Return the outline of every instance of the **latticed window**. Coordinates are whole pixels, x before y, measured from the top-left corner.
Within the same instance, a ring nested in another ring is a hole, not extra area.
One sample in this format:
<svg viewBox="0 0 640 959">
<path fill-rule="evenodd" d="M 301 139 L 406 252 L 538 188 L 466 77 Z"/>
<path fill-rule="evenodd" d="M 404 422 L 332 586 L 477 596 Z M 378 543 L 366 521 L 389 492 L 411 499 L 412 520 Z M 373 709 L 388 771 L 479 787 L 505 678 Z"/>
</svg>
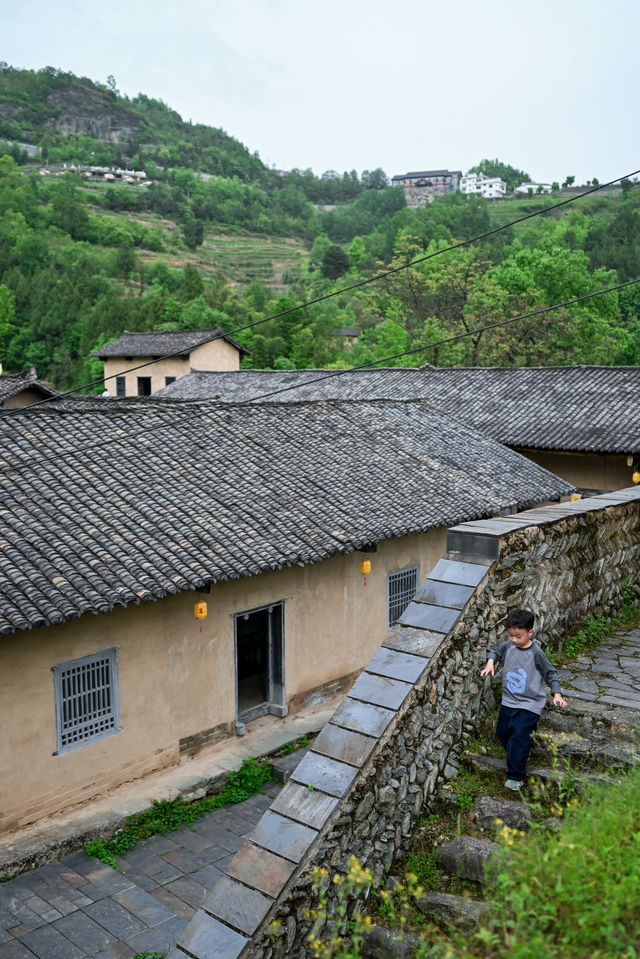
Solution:
<svg viewBox="0 0 640 959">
<path fill-rule="evenodd" d="M 119 727 L 116 648 L 53 667 L 56 708 L 58 752 L 63 752 L 116 731 Z"/>
<path fill-rule="evenodd" d="M 419 566 L 412 566 L 390 574 L 387 578 L 387 594 L 388 626 L 394 625 L 416 593 L 418 582 Z"/>
</svg>

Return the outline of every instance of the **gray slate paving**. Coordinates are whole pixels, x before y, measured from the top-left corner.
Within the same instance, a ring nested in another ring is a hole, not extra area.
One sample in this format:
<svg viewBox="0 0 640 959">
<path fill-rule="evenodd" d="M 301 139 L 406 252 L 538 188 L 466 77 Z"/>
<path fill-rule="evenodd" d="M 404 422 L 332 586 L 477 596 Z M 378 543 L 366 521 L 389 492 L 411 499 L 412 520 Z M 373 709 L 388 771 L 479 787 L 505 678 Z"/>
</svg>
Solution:
<svg viewBox="0 0 640 959">
<path fill-rule="evenodd" d="M 130 959 L 140 952 L 169 952 L 224 873 L 235 851 L 243 845 L 245 835 L 253 830 L 282 787 L 266 783 L 265 794 L 211 812 L 190 827 L 143 841 L 126 855 L 117 857 L 118 871 L 78 851 L 0 885 L 0 959 Z M 229 957 L 244 939 L 230 935 Z M 287 820 L 294 829 L 316 833 Z M 326 795 L 331 810 L 336 801 Z"/>
</svg>

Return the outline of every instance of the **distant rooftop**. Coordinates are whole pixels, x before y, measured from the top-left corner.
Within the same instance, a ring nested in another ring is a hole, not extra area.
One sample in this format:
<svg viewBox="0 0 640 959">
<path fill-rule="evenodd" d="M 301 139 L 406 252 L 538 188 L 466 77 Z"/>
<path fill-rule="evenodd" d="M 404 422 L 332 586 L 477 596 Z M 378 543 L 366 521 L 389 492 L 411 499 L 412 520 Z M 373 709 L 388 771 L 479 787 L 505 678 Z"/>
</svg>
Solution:
<svg viewBox="0 0 640 959">
<path fill-rule="evenodd" d="M 39 380 L 35 366 L 31 365 L 29 368 L 18 373 L 10 373 L 0 374 L 0 405 L 2 405 L 8 400 L 22 392 L 28 390 L 33 391 L 40 394 L 43 398 L 58 395 L 57 391 Z"/>
<path fill-rule="evenodd" d="M 515 368 L 425 368 L 390 368 L 348 371 L 310 370 L 281 371 L 247 370 L 232 372 L 200 372 L 195 370 L 156 393 L 156 397 L 215 398 L 225 402 L 297 401 L 319 399 L 427 399 L 446 413 L 508 446 L 524 448 L 604 453 L 640 453 L 640 367 L 579 366 Z"/>
<path fill-rule="evenodd" d="M 93 355 L 101 359 L 126 356 L 136 357 L 147 356 L 155 358 L 174 353 L 188 353 L 215 337 L 221 338 L 244 354 L 250 355 L 246 349 L 218 328 L 200 330 L 191 330 L 139 332 L 124 331 L 120 337 L 97 350 Z"/>
</svg>

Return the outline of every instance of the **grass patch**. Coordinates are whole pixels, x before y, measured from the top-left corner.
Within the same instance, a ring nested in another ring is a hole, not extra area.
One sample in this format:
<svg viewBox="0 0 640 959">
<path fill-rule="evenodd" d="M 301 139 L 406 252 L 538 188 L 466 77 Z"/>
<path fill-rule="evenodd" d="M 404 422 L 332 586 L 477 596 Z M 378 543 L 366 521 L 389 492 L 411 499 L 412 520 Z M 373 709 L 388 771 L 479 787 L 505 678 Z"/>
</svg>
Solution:
<svg viewBox="0 0 640 959">
<path fill-rule="evenodd" d="M 636 767 L 616 787 L 600 784 L 591 786 L 580 803 L 566 809 L 562 827 L 557 834 L 535 829 L 509 846 L 509 857 L 504 856 L 495 877 L 485 896 L 489 903 L 488 917 L 472 937 L 463 937 L 453 933 L 447 946 L 430 946 L 429 955 L 443 957 L 486 957 L 490 959 L 533 959 L 543 955 L 548 959 L 584 959 L 587 955 L 604 959 L 637 959 L 640 946 L 640 770 Z"/>
<path fill-rule="evenodd" d="M 282 758 L 292 754 L 299 749 L 306 748 L 309 744 L 309 738 L 305 735 L 299 739 L 288 743 L 280 750 L 279 755 Z"/>
<path fill-rule="evenodd" d="M 240 770 L 231 773 L 225 786 L 218 794 L 205 797 L 197 802 L 189 803 L 179 797 L 173 800 L 155 801 L 151 808 L 138 815 L 128 818 L 124 826 L 110 839 L 98 838 L 85 844 L 84 849 L 89 857 L 96 858 L 117 869 L 116 855 L 126 854 L 141 840 L 156 835 L 177 830 L 191 824 L 207 813 L 230 803 L 237 803 L 260 791 L 262 785 L 272 779 L 270 767 L 267 759 L 260 763 L 253 758 L 244 761 Z"/>
</svg>

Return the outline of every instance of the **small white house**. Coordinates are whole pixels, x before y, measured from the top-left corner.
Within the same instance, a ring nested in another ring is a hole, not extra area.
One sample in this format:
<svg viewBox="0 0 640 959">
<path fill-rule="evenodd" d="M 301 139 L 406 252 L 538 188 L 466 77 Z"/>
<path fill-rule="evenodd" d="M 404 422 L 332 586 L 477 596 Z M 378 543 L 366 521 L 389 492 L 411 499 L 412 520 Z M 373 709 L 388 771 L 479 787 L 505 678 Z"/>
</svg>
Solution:
<svg viewBox="0 0 640 959">
<path fill-rule="evenodd" d="M 534 194 L 539 193 L 543 193 L 547 194 L 552 192 L 552 188 L 551 184 L 545 183 L 539 183 L 525 182 L 515 188 L 515 193 L 528 194 L 531 190 Z"/>
<path fill-rule="evenodd" d="M 506 185 L 505 181 L 498 177 L 488 177 L 481 173 L 469 172 L 461 178 L 460 187 L 461 192 L 468 194 L 473 194 L 482 196 L 488 199 L 497 199 L 506 196 Z"/>
</svg>

